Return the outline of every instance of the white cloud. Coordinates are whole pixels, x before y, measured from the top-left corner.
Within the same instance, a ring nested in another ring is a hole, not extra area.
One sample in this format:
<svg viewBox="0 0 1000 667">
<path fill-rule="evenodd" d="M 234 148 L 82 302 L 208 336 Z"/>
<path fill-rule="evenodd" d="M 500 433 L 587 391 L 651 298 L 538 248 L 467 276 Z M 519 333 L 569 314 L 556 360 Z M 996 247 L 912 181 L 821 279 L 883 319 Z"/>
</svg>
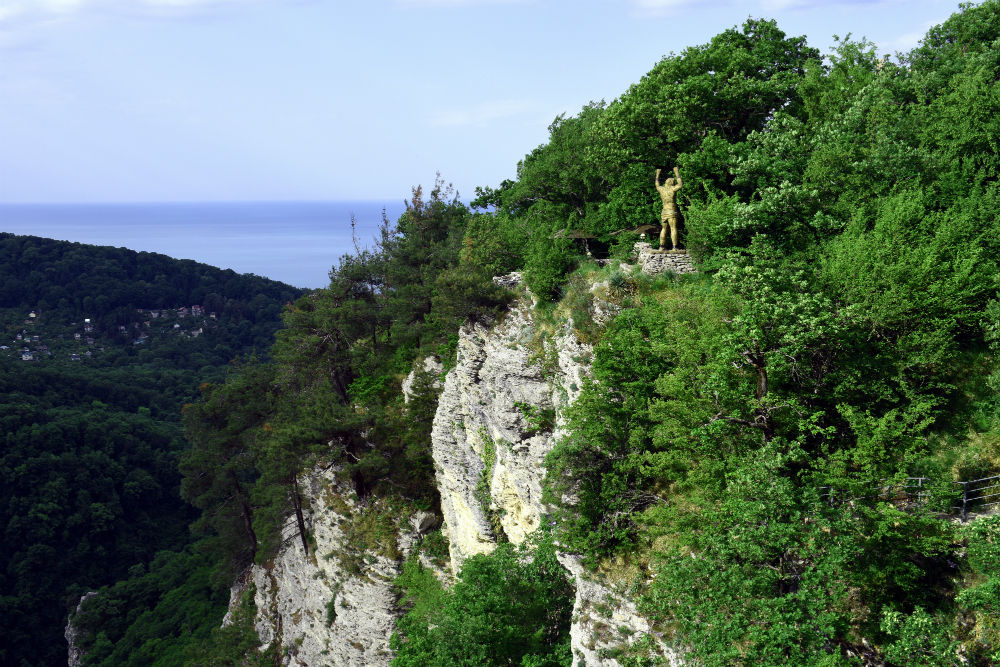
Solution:
<svg viewBox="0 0 1000 667">
<path fill-rule="evenodd" d="M 502 101 L 487 102 L 465 108 L 440 111 L 431 115 L 428 121 L 431 126 L 485 126 L 494 121 L 501 119 L 525 114 L 536 110 L 536 106 L 532 102 L 512 100 L 500 100 Z"/>
<path fill-rule="evenodd" d="M 294 2 L 302 0 L 0 0 L 0 23 L 6 24 L 39 22 L 90 14 L 95 15 L 106 14 L 170 18 L 187 16 L 193 13 L 245 6 L 267 2 Z"/>
<path fill-rule="evenodd" d="M 907 52 L 916 47 L 921 40 L 925 38 L 927 31 L 932 27 L 942 23 L 949 17 L 945 16 L 938 20 L 927 21 L 921 24 L 918 29 L 908 33 L 899 36 L 894 39 L 879 44 L 879 48 L 880 52 L 892 53 L 899 52 Z"/>
</svg>

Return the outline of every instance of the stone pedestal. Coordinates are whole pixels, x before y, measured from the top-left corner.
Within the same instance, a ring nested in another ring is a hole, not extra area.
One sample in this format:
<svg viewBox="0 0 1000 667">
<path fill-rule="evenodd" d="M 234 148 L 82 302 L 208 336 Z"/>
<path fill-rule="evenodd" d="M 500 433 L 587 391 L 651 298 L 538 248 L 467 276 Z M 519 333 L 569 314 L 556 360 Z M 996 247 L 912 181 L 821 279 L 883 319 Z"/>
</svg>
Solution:
<svg viewBox="0 0 1000 667">
<path fill-rule="evenodd" d="M 643 272 L 649 275 L 656 275 L 668 271 L 678 274 L 695 273 L 697 272 L 686 250 L 654 250 L 648 242 L 637 242 L 634 247 L 640 268 Z"/>
</svg>

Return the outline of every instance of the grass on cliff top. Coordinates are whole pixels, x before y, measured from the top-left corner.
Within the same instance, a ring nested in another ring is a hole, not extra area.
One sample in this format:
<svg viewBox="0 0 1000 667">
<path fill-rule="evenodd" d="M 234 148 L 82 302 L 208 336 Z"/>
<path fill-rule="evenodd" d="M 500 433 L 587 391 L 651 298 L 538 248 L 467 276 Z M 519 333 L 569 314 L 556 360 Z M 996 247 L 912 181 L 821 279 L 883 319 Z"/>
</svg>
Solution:
<svg viewBox="0 0 1000 667">
<path fill-rule="evenodd" d="M 534 324 L 534 333 L 528 345 L 539 354 L 545 341 L 556 336 L 569 324 L 580 343 L 597 345 L 610 319 L 600 320 L 598 308 L 626 309 L 637 307 L 649 299 L 660 299 L 665 292 L 678 285 L 711 281 L 711 277 L 700 274 L 680 275 L 668 272 L 653 276 L 643 273 L 638 266 L 616 259 L 602 266 L 592 259 L 586 259 L 580 262 L 577 269 L 567 274 L 566 280 L 558 289 L 559 298 L 550 302 L 538 301 L 531 313 Z"/>
</svg>

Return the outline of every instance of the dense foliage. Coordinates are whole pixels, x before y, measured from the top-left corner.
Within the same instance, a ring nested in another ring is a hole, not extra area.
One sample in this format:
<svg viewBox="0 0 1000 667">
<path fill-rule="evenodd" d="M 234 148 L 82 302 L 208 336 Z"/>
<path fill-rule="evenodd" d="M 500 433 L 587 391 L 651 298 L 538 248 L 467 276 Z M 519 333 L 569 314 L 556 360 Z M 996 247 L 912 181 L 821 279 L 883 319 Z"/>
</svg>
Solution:
<svg viewBox="0 0 1000 667">
<path fill-rule="evenodd" d="M 569 630 L 574 594 L 567 572 L 558 562 L 552 535 L 539 532 L 518 547 L 503 543 L 489 556 L 480 554 L 465 561 L 454 586 L 445 591 L 432 571 L 423 567 L 416 558 L 408 560 L 396 584 L 402 589 L 404 604 L 410 607 L 393 638 L 393 648 L 397 651 L 392 667 L 487 667 L 513 665 L 528 667 L 564 667 L 570 664 Z"/>
<path fill-rule="evenodd" d="M 66 373 L 0 357 L 0 411 L 4 437 L 0 462 L 0 506 L 4 511 L 4 532 L 0 547 L 3 631 L 0 645 L 4 663 L 56 664 L 67 659 L 62 633 L 68 608 L 77 602 L 81 594 L 125 577 L 131 567 L 150 561 L 159 550 L 181 548 L 189 539 L 187 525 L 194 517 L 179 498 L 178 454 L 185 448 L 179 423 L 154 417 L 149 406 L 164 397 L 156 391 L 159 378 L 120 369 L 101 374 L 79 367 Z M 170 378 L 162 378 L 164 394 L 170 387 Z"/>
<path fill-rule="evenodd" d="M 748 20 L 741 29 L 726 30 L 707 44 L 664 57 L 642 80 L 609 105 L 591 103 L 575 118 L 558 117 L 550 127 L 550 141 L 531 152 L 518 165 L 518 180 L 505 182 L 498 188 L 480 188 L 474 205 L 496 207 L 498 225 L 515 225 L 524 231 L 518 239 L 530 288 L 543 299 L 552 296 L 581 249 L 573 242 L 555 235 L 561 230 L 578 230 L 597 238 L 593 249 L 600 250 L 617 239 L 612 233 L 659 221 L 660 201 L 652 182 L 655 169 L 682 166 L 686 183 L 682 200 L 704 202 L 706 197 L 735 190 L 728 167 L 731 146 L 764 129 L 768 120 L 777 112 L 796 114 L 803 106 L 799 84 L 809 63 L 818 65 L 819 52 L 806 46 L 804 38 L 787 38 L 771 20 Z M 636 235 L 628 235 L 625 239 L 630 246 Z"/>
<path fill-rule="evenodd" d="M 283 299 L 295 299 L 302 291 L 254 276 L 242 276 L 157 255 L 4 234 L 0 240 L 5 299 L 0 318 L 6 332 L 2 343 L 11 350 L 0 353 L 0 503 L 5 528 L 0 545 L 0 663 L 20 665 L 64 665 L 67 651 L 63 635 L 67 614 L 83 594 L 123 579 L 155 560 L 164 568 L 155 586 L 167 591 L 191 575 L 215 570 L 214 556 L 197 562 L 178 555 L 167 568 L 160 552 L 178 553 L 193 539 L 188 528 L 198 513 L 180 498 L 179 458 L 188 445 L 182 433 L 181 407 L 196 399 L 201 382 L 224 379 L 232 359 L 272 345 Z M 138 306 L 158 307 L 140 276 L 147 272 L 167 286 L 170 306 L 191 306 L 215 293 L 227 298 L 216 317 L 180 317 L 171 309 L 145 327 L 151 312 L 137 313 L 128 300 L 136 297 Z M 118 627 L 126 616 L 113 620 L 102 616 L 106 642 L 119 639 Z M 219 600 L 211 600 L 211 611 L 183 623 L 217 623 Z M 122 615 L 151 602 L 145 598 L 116 608 Z M 21 361 L 24 347 L 39 361 Z M 83 636 L 80 642 L 90 647 L 98 636 Z"/>
<path fill-rule="evenodd" d="M 160 254 L 0 233 L 0 322 L 11 335 L 21 330 L 30 313 L 35 313 L 30 334 L 42 334 L 43 341 L 60 360 L 80 350 L 59 342 L 82 332 L 84 319 L 89 319 L 97 346 L 114 346 L 113 350 L 92 361 L 108 364 L 149 363 L 158 360 L 159 366 L 188 368 L 197 372 L 206 367 L 226 365 L 231 359 L 256 351 L 266 355 L 281 324 L 280 314 L 284 305 L 302 296 L 304 290 L 251 274 L 240 274 L 188 260 L 178 260 Z M 177 315 L 176 309 L 203 306 L 204 316 Z M 140 333 L 147 337 L 140 350 L 132 345 Z M 202 334 L 192 338 L 189 330 L 203 329 Z M 151 317 L 151 310 L 160 311 L 160 317 Z M 185 331 L 174 331 L 174 323 Z"/>
<path fill-rule="evenodd" d="M 167 667 L 185 665 L 191 652 L 212 639 L 212 631 L 220 626 L 229 601 L 228 590 L 210 584 L 215 561 L 202 553 L 195 553 L 189 548 L 181 552 L 160 552 L 149 564 L 149 571 L 141 564 L 129 568 L 129 579 L 99 589 L 97 595 L 87 601 L 82 612 L 73 616 L 73 624 L 83 639 L 81 645 L 86 651 L 83 664 L 104 667 L 146 666 Z"/>
<path fill-rule="evenodd" d="M 761 126 L 735 141 L 676 154 L 683 174 L 726 174 L 725 182 L 706 178 L 685 193 L 688 244 L 708 276 L 640 290 L 605 333 L 595 353 L 593 380 L 568 414 L 571 433 L 548 457 L 551 500 L 575 498 L 563 507 L 563 539 L 598 567 L 626 554 L 635 574 L 652 569 L 640 605 L 698 664 L 851 664 L 873 649 L 896 664 L 991 664 L 998 648 L 993 607 L 968 604 L 988 594 L 999 574 L 996 560 L 963 563 L 963 536 L 937 514 L 956 494 L 950 480 L 997 474 L 1000 424 L 994 371 L 1000 229 L 996 141 L 1000 108 L 1000 3 L 966 6 L 898 64 L 880 59 L 866 42 L 841 41 L 827 65 L 808 60 L 795 85 L 795 102 L 774 110 Z M 923 506 L 900 505 L 896 495 L 876 492 L 878 484 L 903 484 L 909 475 L 941 480 Z"/>
<path fill-rule="evenodd" d="M 437 400 L 436 378 L 415 361 L 429 355 L 453 364 L 459 326 L 470 320 L 490 323 L 513 295 L 493 284 L 492 275 L 524 270 L 542 321 L 570 315 L 581 338 L 594 344 L 592 376 L 565 414 L 566 433 L 547 457 L 547 491 L 555 532 L 526 547 L 498 544 L 492 555 L 469 558 L 449 591 L 414 559 L 397 582 L 408 610 L 394 639 L 397 664 L 567 664 L 570 588 L 554 557 L 554 547 L 580 552 L 594 575 L 622 585 L 653 624 L 653 634 L 617 657 L 627 665 L 658 664 L 657 641 L 671 644 L 694 665 L 988 665 L 1000 662 L 1000 567 L 995 516 L 957 526 L 946 511 L 957 495 L 954 482 L 1000 473 L 1000 160 L 1000 1 L 963 6 L 910 53 L 881 59 L 869 42 L 843 39 L 826 58 L 770 21 L 754 20 L 662 61 L 618 99 L 552 122 L 549 141 L 524 157 L 515 180 L 479 190 L 471 211 L 437 181 L 426 201 L 420 188 L 397 223 L 386 221 L 375 245 L 339 259 L 328 287 L 291 302 L 269 358 L 248 357 L 225 379 L 206 381 L 182 420 L 192 447 L 181 455 L 181 494 L 200 510 L 201 551 L 160 556 L 161 570 L 139 573 L 105 593 L 109 601 L 134 600 L 149 622 L 134 632 L 97 609 L 83 613 L 102 660 L 111 660 L 122 641 L 140 647 L 162 638 L 165 657 L 183 654 L 196 665 L 265 661 L 251 630 L 249 598 L 228 628 L 177 641 L 166 563 L 193 572 L 182 602 L 210 620 L 212 601 L 203 582 L 211 562 L 216 582 L 228 583 L 252 562 L 266 563 L 289 535 L 310 553 L 297 475 L 317 462 L 336 466 L 368 511 L 344 531 L 352 545 L 337 554 L 347 575 L 366 551 L 402 558 L 385 534 L 413 510 L 438 508 L 429 435 Z M 626 259 L 637 236 L 629 231 L 659 217 L 653 172 L 680 166 L 683 241 L 700 269 L 698 276 L 649 278 L 616 261 L 600 268 L 585 252 Z M 595 281 L 622 310 L 600 326 L 589 310 Z M 401 396 L 401 380 L 418 370 L 408 403 Z M 930 479 L 918 496 L 905 488 L 911 476 Z"/>
<path fill-rule="evenodd" d="M 304 290 L 251 274 L 239 274 L 230 269 L 224 270 L 190 260 L 180 260 L 159 254 L 4 233 L 0 233 L 0 308 L 34 309 L 43 313 L 53 311 L 69 320 L 84 316 L 102 318 L 135 308 L 177 308 L 194 304 L 204 305 L 206 310 L 254 321 L 275 322 L 283 304 L 298 297 Z M 125 323 L 131 321 L 126 311 Z"/>
</svg>

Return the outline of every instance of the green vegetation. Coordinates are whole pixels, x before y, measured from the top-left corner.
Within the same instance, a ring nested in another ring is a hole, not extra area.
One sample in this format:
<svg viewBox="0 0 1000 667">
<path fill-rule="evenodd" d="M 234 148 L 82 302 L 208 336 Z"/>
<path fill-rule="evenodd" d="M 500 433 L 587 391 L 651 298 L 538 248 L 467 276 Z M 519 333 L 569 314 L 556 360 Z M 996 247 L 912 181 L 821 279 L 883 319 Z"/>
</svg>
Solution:
<svg viewBox="0 0 1000 667">
<path fill-rule="evenodd" d="M 995 383 L 995 324 L 1000 233 L 995 139 L 997 135 L 1000 3 L 967 6 L 899 64 L 880 60 L 866 42 L 840 41 L 828 67 L 808 58 L 793 88 L 795 103 L 781 106 L 755 132 L 650 153 L 651 167 L 680 163 L 687 187 L 702 164 L 716 176 L 685 192 L 688 245 L 701 263 L 703 276 L 640 289 L 632 305 L 608 327 L 595 351 L 593 379 L 568 413 L 570 434 L 548 456 L 550 498 L 576 497 L 561 509 L 563 543 L 586 554 L 592 567 L 641 580 L 640 608 L 700 664 L 855 665 L 868 644 L 897 664 L 990 664 L 997 649 L 992 607 L 974 605 L 1000 575 L 995 559 L 962 560 L 963 540 L 978 541 L 936 513 L 956 494 L 948 480 L 968 462 L 976 442 L 995 441 L 1000 429 Z M 876 480 L 903 482 L 908 475 L 942 480 L 928 504 L 905 508 L 871 489 Z M 978 474 L 997 474 L 998 468 L 979 457 Z M 854 501 L 830 503 L 829 492 Z"/>
<path fill-rule="evenodd" d="M 3 354 L 18 357 L 24 348 L 41 364 L 55 364 L 65 368 L 73 362 L 96 368 L 139 366 L 165 371 L 182 370 L 196 373 L 201 382 L 224 377 L 220 371 L 232 360 L 255 352 L 266 356 L 281 325 L 280 313 L 284 305 L 302 296 L 303 290 L 250 274 L 243 275 L 186 260 L 176 260 L 162 255 L 0 233 L 0 325 L 7 334 L 0 342 L 11 349 Z M 71 354 L 81 355 L 79 361 L 71 361 Z"/>
<path fill-rule="evenodd" d="M 448 667 L 453 665 L 482 666 L 520 665 L 534 667 L 567 667 L 570 663 L 569 630 L 574 594 L 568 575 L 556 559 L 556 549 L 551 533 L 536 531 L 534 538 L 517 547 L 502 543 L 490 556 L 476 555 L 465 561 L 454 585 L 445 591 L 431 570 L 424 568 L 415 558 L 407 561 L 397 583 L 403 594 L 402 602 L 409 610 L 399 623 L 399 632 L 393 636 L 392 647 L 397 651 L 392 667 Z"/>
<path fill-rule="evenodd" d="M 3 582 L 7 628 L 31 628 L 30 613 L 57 615 L 34 591 L 76 596 L 100 577 L 46 580 L 39 563 L 66 549 L 98 548 L 110 522 L 118 532 L 108 572 L 126 580 L 104 591 L 107 601 L 83 612 L 94 662 L 162 646 L 156 660 L 225 665 L 273 661 L 278 643 L 263 655 L 252 629 L 253 598 L 245 597 L 231 626 L 210 631 L 220 609 L 207 581 L 227 585 L 252 562 L 265 563 L 279 551 L 283 525 L 297 525 L 294 546 L 313 556 L 297 477 L 318 462 L 333 467 L 365 510 L 342 525 L 348 544 L 337 556 L 348 577 L 376 556 L 401 560 L 395 527 L 415 510 L 439 510 L 429 443 L 439 378 L 418 371 L 407 403 L 400 382 L 429 354 L 453 364 L 459 326 L 470 319 L 489 324 L 515 296 L 490 278 L 519 269 L 539 302 L 534 351 L 547 373 L 556 361 L 544 338 L 571 320 L 580 339 L 594 345 L 591 376 L 565 413 L 566 433 L 547 457 L 546 495 L 557 511 L 526 546 L 499 542 L 492 555 L 469 558 L 449 590 L 413 557 L 397 582 L 407 611 L 393 640 L 397 665 L 567 665 L 572 590 L 553 550 L 579 551 L 592 575 L 629 593 L 660 637 L 700 665 L 859 665 L 883 659 L 894 665 L 992 665 L 1000 661 L 1000 564 L 995 516 L 962 526 L 943 512 L 956 496 L 954 480 L 1000 473 L 1000 157 L 1000 1 L 964 6 L 911 53 L 883 60 L 866 41 L 840 40 L 827 58 L 767 20 L 752 20 L 662 61 L 618 99 L 554 120 L 549 139 L 518 164 L 518 179 L 480 190 L 470 211 L 437 180 L 427 200 L 419 187 L 401 219 L 384 224 L 376 245 L 340 259 L 327 288 L 291 299 L 268 357 L 245 355 L 226 378 L 208 372 L 182 420 L 191 447 L 181 453 L 167 399 L 123 393 L 113 410 L 82 399 L 83 419 L 60 429 L 71 450 L 49 426 L 71 400 L 42 387 L 27 394 L 51 402 L 43 419 L 11 407 L 6 454 L 36 447 L 2 468 L 14 484 L 4 502 L 20 518 Z M 701 271 L 695 276 L 649 278 L 623 266 L 636 236 L 611 234 L 658 218 L 654 170 L 680 166 L 683 241 Z M 180 458 L 180 494 L 202 512 L 194 527 L 207 535 L 195 551 L 168 537 L 185 517 L 179 509 L 149 544 L 133 545 L 149 515 L 116 514 L 115 494 L 155 494 L 178 483 L 159 467 Z M 104 326 L 172 298 L 120 296 L 94 307 Z M 57 471 L 78 465 L 73 457 L 120 458 L 99 489 Z M 123 348 L 133 379 L 192 367 L 134 355 Z M 91 306 L 68 293 L 40 311 L 62 326 Z M 657 665 L 651 636 L 616 655 L 628 665 Z M 530 432 L 552 430 L 556 414 L 518 405 Z M 443 535 L 432 531 L 421 549 L 439 565 L 446 555 Z M 930 477 L 923 496 L 874 490 Z M 192 301 L 223 292 L 202 282 L 182 282 Z M 607 282 L 600 298 L 620 309 L 596 318 L 592 285 Z M 270 311 L 269 291 L 255 312 L 251 297 L 234 318 Z M 180 608 L 199 620 L 188 636 L 177 629 Z M 497 443 L 484 436 L 484 465 L 493 466 Z M 127 569 L 166 549 L 148 572 Z M 121 622 L 115 604 L 144 610 Z M 594 239 L 565 238 L 564 230 L 579 230 Z M 485 478 L 476 499 L 490 506 Z M 602 267 L 584 253 L 613 259 Z"/>
<path fill-rule="evenodd" d="M 8 351 L 0 351 L 0 502 L 5 527 L 0 546 L 0 663 L 20 665 L 65 665 L 66 646 L 63 634 L 67 616 L 82 594 L 122 580 L 115 590 L 118 618 L 102 609 L 94 618 L 104 635 L 84 634 L 80 642 L 101 657 L 116 643 L 109 664 L 124 664 L 121 647 L 146 646 L 135 656 L 162 654 L 169 665 L 179 660 L 179 645 L 169 638 L 218 624 L 227 595 L 219 598 L 200 583 L 217 565 L 206 556 L 183 555 L 192 538 L 188 527 L 198 514 L 180 498 L 179 459 L 188 446 L 182 434 L 181 407 L 196 399 L 200 382 L 225 378 L 231 360 L 260 346 L 267 352 L 279 327 L 282 299 L 295 299 L 302 291 L 268 280 L 147 253 L 0 234 L 0 322 Z M 176 315 L 175 307 L 211 304 L 218 297 L 216 318 Z M 156 319 L 132 306 L 172 308 Z M 39 359 L 38 363 L 21 361 L 22 346 Z M 151 569 L 139 585 L 133 582 L 147 566 Z M 147 607 L 154 616 L 139 618 Z"/>
<path fill-rule="evenodd" d="M 0 358 L 0 408 L 4 437 L 0 474 L 0 507 L 4 508 L 5 528 L 0 547 L 3 577 L 2 610 L 5 629 L 0 644 L 5 661 L 54 664 L 67 658 L 62 633 L 68 608 L 75 605 L 81 594 L 125 577 L 130 569 L 148 562 L 161 550 L 180 550 L 189 540 L 187 524 L 195 517 L 177 495 L 181 477 L 177 469 L 179 453 L 185 448 L 178 422 L 152 416 L 151 404 L 159 415 L 179 408 L 169 395 L 172 377 L 165 377 L 159 388 L 155 376 L 112 369 L 104 374 L 80 367 L 64 374 L 49 367 Z"/>
<path fill-rule="evenodd" d="M 229 269 L 223 270 L 190 260 L 179 260 L 163 255 L 106 246 L 96 246 L 0 232 L 0 309 L 34 310 L 39 316 L 62 322 L 91 317 L 98 331 L 113 335 L 117 325 L 133 322 L 135 309 L 173 309 L 196 304 L 204 306 L 206 313 L 216 312 L 219 319 L 232 319 L 270 326 L 270 333 L 256 332 L 262 338 L 262 349 L 269 349 L 283 304 L 300 297 L 304 290 L 251 274 L 239 274 Z"/>
<path fill-rule="evenodd" d="M 212 627 L 210 636 L 190 643 L 185 647 L 186 667 L 270 667 L 280 662 L 280 642 L 274 642 L 266 650 L 260 650 L 261 643 L 254 626 L 257 610 L 255 602 L 256 586 L 252 584 L 247 587 L 234 610 L 230 625 L 221 628 L 217 626 Z"/>
<path fill-rule="evenodd" d="M 74 627 L 82 633 L 81 647 L 86 651 L 84 664 L 102 667 L 153 665 L 158 667 L 181 666 L 187 663 L 186 656 L 200 641 L 206 643 L 215 628 L 220 626 L 229 601 L 228 591 L 211 585 L 210 580 L 214 562 L 204 554 L 194 552 L 189 548 L 182 553 L 160 552 L 149 565 L 149 572 L 140 564 L 130 568 L 129 579 L 98 590 L 98 595 L 88 600 L 82 611 L 73 618 Z"/>
</svg>

